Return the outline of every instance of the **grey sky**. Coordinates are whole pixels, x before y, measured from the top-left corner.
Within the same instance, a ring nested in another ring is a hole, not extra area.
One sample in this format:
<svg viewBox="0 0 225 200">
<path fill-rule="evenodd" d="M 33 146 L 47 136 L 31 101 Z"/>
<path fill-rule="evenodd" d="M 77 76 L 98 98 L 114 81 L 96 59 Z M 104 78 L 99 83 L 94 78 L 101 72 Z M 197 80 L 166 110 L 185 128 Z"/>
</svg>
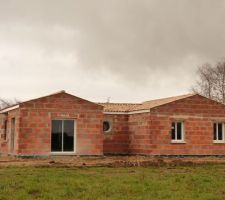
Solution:
<svg viewBox="0 0 225 200">
<path fill-rule="evenodd" d="M 52 93 L 63 89 L 76 95 L 94 101 L 105 101 L 110 96 L 113 102 L 137 102 L 159 97 L 163 97 L 188 93 L 190 87 L 196 78 L 195 71 L 198 66 L 206 62 L 216 62 L 224 57 L 225 41 L 225 0 L 106 0 L 16 0 L 0 0 L 0 92 L 0 96 L 6 98 L 16 98 L 24 100 Z"/>
</svg>

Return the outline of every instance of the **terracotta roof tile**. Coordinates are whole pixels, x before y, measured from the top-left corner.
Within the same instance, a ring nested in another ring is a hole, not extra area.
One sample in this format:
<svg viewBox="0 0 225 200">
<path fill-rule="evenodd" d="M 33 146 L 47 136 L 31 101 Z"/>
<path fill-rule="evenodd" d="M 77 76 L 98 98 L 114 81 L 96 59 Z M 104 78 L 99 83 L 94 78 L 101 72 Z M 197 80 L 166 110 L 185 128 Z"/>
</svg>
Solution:
<svg viewBox="0 0 225 200">
<path fill-rule="evenodd" d="M 147 101 L 140 103 L 98 103 L 98 104 L 103 106 L 105 112 L 127 112 L 134 111 L 149 110 L 152 108 L 169 103 L 182 99 L 196 95 L 194 94 L 186 94 L 188 95 L 183 95 L 171 97 L 159 99 Z"/>
<path fill-rule="evenodd" d="M 142 104 L 130 103 L 97 103 L 100 105 L 104 107 L 104 111 L 109 112 L 127 112 L 135 110 L 135 108 L 141 105 Z"/>
</svg>

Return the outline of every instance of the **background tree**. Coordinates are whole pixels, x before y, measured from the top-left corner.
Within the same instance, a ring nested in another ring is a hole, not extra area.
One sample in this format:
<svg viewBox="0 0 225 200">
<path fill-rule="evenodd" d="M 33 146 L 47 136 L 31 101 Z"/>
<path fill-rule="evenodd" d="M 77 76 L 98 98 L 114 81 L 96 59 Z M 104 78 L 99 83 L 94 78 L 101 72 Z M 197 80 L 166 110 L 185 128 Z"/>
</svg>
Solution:
<svg viewBox="0 0 225 200">
<path fill-rule="evenodd" d="M 218 63 L 214 65 L 206 64 L 203 65 L 198 68 L 197 73 L 198 78 L 195 84 L 192 88 L 192 91 L 196 92 L 205 96 L 212 99 L 216 100 L 220 102 L 225 103 L 225 61 L 221 62 L 218 62 Z"/>
<path fill-rule="evenodd" d="M 12 100 L 4 99 L 5 98 L 0 98 L 0 109 L 2 109 L 10 106 L 16 104 L 20 102 L 20 101 L 16 99 Z"/>
</svg>

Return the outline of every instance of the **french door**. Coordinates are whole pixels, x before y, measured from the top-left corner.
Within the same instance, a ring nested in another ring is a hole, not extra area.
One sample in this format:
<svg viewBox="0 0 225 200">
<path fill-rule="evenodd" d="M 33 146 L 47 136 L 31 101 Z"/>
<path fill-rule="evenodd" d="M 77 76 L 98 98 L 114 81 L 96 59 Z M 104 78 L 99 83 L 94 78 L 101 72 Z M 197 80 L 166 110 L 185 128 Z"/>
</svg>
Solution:
<svg viewBox="0 0 225 200">
<path fill-rule="evenodd" d="M 75 121 L 73 120 L 52 120 L 52 124 L 51 143 L 51 152 L 58 152 L 56 153 L 65 152 L 75 152 Z"/>
</svg>

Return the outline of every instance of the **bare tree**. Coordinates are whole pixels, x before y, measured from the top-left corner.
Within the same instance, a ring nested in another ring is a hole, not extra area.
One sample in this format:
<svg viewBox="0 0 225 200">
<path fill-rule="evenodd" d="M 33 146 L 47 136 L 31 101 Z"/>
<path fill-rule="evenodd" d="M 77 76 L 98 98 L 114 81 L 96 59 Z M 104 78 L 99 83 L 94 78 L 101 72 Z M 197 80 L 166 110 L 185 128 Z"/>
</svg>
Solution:
<svg viewBox="0 0 225 200">
<path fill-rule="evenodd" d="M 192 91 L 196 92 L 205 96 L 212 99 L 216 100 L 220 102 L 225 103 L 225 61 L 221 62 L 219 62 L 215 65 L 205 64 L 199 67 L 197 71 L 198 79 L 195 84 L 193 88 L 192 86 Z"/>
<path fill-rule="evenodd" d="M 0 109 L 1 109 L 11 106 L 15 104 L 18 104 L 20 101 L 16 99 L 12 100 L 4 99 L 5 98 L 0 98 Z"/>
<path fill-rule="evenodd" d="M 215 67 L 214 76 L 215 74 L 214 89 L 215 95 L 215 99 L 223 103 L 225 103 L 225 62 L 222 62 L 218 63 Z"/>
</svg>

